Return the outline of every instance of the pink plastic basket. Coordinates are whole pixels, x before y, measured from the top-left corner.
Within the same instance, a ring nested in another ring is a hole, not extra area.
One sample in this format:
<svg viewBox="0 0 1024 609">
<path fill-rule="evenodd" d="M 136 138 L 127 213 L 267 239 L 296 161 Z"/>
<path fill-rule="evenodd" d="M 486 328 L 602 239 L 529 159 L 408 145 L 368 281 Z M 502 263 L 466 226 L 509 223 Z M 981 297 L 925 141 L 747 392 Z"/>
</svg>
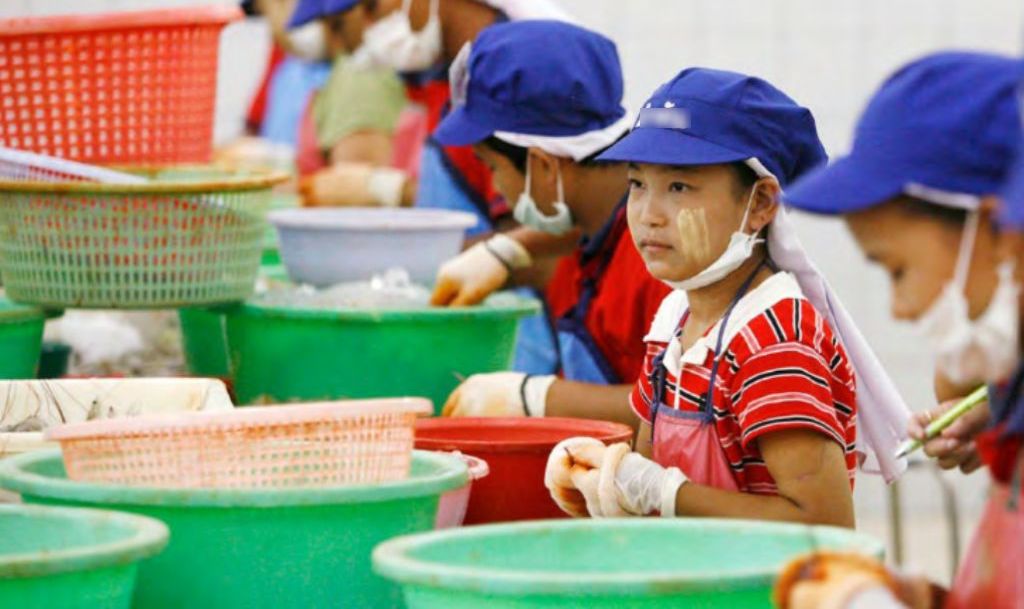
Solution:
<svg viewBox="0 0 1024 609">
<path fill-rule="evenodd" d="M 190 413 L 95 421 L 52 428 L 46 436 L 61 443 L 67 475 L 71 480 L 166 488 L 287 488 L 377 483 L 404 479 L 409 475 L 416 417 L 433 411 L 430 401 L 418 398 L 331 402 L 244 408 L 226 412 Z"/>
<path fill-rule="evenodd" d="M 236 6 L 210 6 L 103 14 L 0 19 L 0 145 L 87 162 L 150 163 L 207 162 L 211 154 L 220 32 L 227 23 L 243 16 Z"/>
</svg>

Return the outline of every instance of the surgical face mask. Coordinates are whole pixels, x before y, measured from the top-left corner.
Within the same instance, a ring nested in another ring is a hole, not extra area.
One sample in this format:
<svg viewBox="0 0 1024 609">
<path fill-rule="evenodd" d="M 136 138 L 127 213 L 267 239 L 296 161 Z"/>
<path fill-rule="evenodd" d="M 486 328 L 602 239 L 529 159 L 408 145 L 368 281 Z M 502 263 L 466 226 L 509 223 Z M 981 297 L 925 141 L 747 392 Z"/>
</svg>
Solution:
<svg viewBox="0 0 1024 609">
<path fill-rule="evenodd" d="M 287 32 L 288 45 L 292 54 L 307 61 L 319 61 L 327 58 L 328 52 L 326 29 L 323 23 L 319 21 L 314 21 Z"/>
<path fill-rule="evenodd" d="M 528 159 L 527 164 L 524 189 L 513 210 L 513 216 L 522 225 L 554 235 L 562 235 L 573 229 L 574 223 L 571 212 L 564 201 L 564 193 L 560 165 L 557 170 L 557 199 L 553 205 L 556 211 L 552 216 L 545 215 L 538 207 L 531 193 L 531 185 L 530 164 Z"/>
<path fill-rule="evenodd" d="M 965 289 L 973 248 L 979 225 L 978 212 L 972 212 L 965 225 L 953 280 L 949 282 L 925 314 L 914 322 L 915 329 L 929 341 L 936 357 L 936 366 L 953 384 L 964 385 L 1005 380 L 1012 372 L 1018 361 L 1019 321 L 1019 299 L 1020 287 L 1014 279 L 1014 265 L 1011 261 L 1001 264 L 997 270 L 998 282 L 990 302 L 982 315 L 974 321 L 969 318 Z"/>
<path fill-rule="evenodd" d="M 732 234 L 728 246 L 720 256 L 708 266 L 692 277 L 681 281 L 667 281 L 666 283 L 675 289 L 686 290 L 696 290 L 713 284 L 723 279 L 742 265 L 746 260 L 750 258 L 756 245 L 764 241 L 759 239 L 756 232 L 749 235 L 742 231 L 746 225 L 756 188 L 751 191 L 739 229 Z M 693 247 L 697 244 L 683 242 L 681 247 Z"/>
<path fill-rule="evenodd" d="M 402 12 L 396 11 L 367 28 L 363 35 L 363 43 L 356 54 L 358 62 L 390 67 L 399 72 L 416 72 L 425 70 L 436 64 L 441 57 L 442 47 L 441 26 L 439 16 L 439 0 L 431 0 L 429 18 L 425 27 L 418 32 L 412 29 L 409 15 L 411 0 L 404 0 Z"/>
</svg>

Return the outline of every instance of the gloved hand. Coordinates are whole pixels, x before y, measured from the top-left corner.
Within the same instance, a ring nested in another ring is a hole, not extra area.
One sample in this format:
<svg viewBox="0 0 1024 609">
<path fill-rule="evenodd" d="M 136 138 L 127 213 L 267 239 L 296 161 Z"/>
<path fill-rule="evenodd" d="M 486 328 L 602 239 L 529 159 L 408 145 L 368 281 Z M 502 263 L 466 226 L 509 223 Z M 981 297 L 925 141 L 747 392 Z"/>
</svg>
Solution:
<svg viewBox="0 0 1024 609">
<path fill-rule="evenodd" d="M 299 192 L 306 206 L 375 206 L 396 207 L 401 204 L 402 192 L 406 178 L 404 172 L 391 168 L 374 166 L 362 163 L 338 163 L 302 179 L 299 183 Z"/>
<path fill-rule="evenodd" d="M 456 257 L 446 262 L 440 269 L 437 276 L 436 285 L 431 301 L 433 306 L 465 306 L 478 304 L 495 291 L 501 288 L 508 280 L 511 270 L 529 267 L 532 263 L 531 256 L 522 245 L 507 235 L 497 234 L 486 241 L 478 243 Z"/>
<path fill-rule="evenodd" d="M 465 380 L 449 397 L 442 410 L 442 416 L 469 417 L 494 417 L 543 416 L 546 408 L 546 395 L 552 383 L 556 380 L 556 376 L 529 376 L 515 371 L 474 375 Z"/>
<path fill-rule="evenodd" d="M 620 513 L 624 515 L 645 516 L 658 511 L 663 517 L 674 517 L 677 492 L 688 479 L 677 467 L 666 468 L 630 450 L 627 444 L 621 443 L 612 446 L 605 452 L 600 475 L 599 495 L 601 500 L 601 511 L 605 516 Z"/>
<path fill-rule="evenodd" d="M 556 504 L 566 513 L 577 518 L 600 513 L 600 500 L 598 495 L 599 477 L 599 469 L 606 449 L 604 444 L 598 440 L 588 437 L 574 437 L 565 440 L 556 445 L 550 454 L 546 465 L 544 482 Z"/>
</svg>

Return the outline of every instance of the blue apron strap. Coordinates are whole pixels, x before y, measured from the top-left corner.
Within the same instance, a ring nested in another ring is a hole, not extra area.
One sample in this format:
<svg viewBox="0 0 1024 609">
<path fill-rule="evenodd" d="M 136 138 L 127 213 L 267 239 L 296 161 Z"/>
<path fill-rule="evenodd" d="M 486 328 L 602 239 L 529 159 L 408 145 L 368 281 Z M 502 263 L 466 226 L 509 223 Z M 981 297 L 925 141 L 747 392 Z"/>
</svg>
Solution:
<svg viewBox="0 0 1024 609">
<path fill-rule="evenodd" d="M 652 386 L 651 413 L 651 441 L 653 445 L 656 418 L 662 402 L 662 396 L 665 392 L 667 381 L 667 371 L 664 366 L 664 361 L 667 351 L 667 347 L 659 353 L 654 359 L 652 363 L 652 371 L 650 375 L 650 381 Z"/>
<path fill-rule="evenodd" d="M 727 324 L 732 312 L 737 304 L 746 294 L 761 269 L 766 266 L 770 268 L 774 267 L 774 263 L 768 263 L 769 258 L 765 257 L 743 283 L 723 317 L 716 342 L 716 346 L 714 350 L 708 390 L 704 400 L 700 407 L 701 410 L 709 413 L 713 412 L 713 401 L 714 389 L 719 365 L 723 339 Z"/>
</svg>

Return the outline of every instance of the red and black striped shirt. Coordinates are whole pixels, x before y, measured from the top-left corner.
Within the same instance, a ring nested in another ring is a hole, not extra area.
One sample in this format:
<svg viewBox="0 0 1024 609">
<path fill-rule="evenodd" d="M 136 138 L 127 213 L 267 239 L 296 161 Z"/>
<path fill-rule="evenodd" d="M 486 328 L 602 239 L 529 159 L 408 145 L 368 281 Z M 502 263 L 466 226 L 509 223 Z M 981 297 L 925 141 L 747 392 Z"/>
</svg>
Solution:
<svg viewBox="0 0 1024 609">
<path fill-rule="evenodd" d="M 821 314 L 804 298 L 785 298 L 773 304 L 742 327 L 723 348 L 724 355 L 718 368 L 713 404 L 716 431 L 740 490 L 758 494 L 777 494 L 777 487 L 763 460 L 756 439 L 777 431 L 799 429 L 812 430 L 833 440 L 844 448 L 848 472 L 852 487 L 856 466 L 856 393 L 854 372 L 844 349 Z M 714 353 L 710 349 L 702 365 L 683 364 L 681 381 L 668 371 L 664 395 L 658 396 L 666 407 L 697 411 L 707 392 Z M 632 408 L 649 424 L 653 389 L 654 359 L 667 347 L 667 343 L 648 341 L 643 371 L 631 395 Z M 709 342 L 718 337 L 704 333 Z M 685 315 L 677 333 L 677 339 L 685 321 Z"/>
</svg>

